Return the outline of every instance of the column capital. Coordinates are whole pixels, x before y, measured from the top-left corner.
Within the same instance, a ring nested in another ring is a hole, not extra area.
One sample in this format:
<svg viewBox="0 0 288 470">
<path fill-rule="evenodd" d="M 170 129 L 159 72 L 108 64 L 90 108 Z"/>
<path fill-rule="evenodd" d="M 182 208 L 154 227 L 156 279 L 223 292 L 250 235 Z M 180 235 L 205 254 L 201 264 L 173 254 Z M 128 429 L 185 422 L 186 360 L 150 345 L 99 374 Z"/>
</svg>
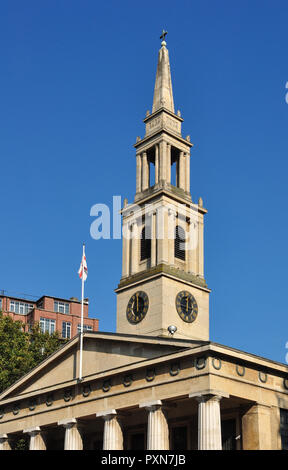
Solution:
<svg viewBox="0 0 288 470">
<path fill-rule="evenodd" d="M 193 392 L 189 394 L 189 398 L 194 398 L 199 402 L 204 401 L 210 399 L 214 399 L 219 401 L 223 398 L 229 398 L 230 395 L 226 392 L 213 389 L 210 389 L 206 390 L 197 392 Z"/>
<path fill-rule="evenodd" d="M 177 215 L 177 210 L 170 207 L 168 209 L 168 215 L 171 216 L 172 216 L 176 217 Z"/>
<path fill-rule="evenodd" d="M 108 420 L 112 418 L 117 416 L 117 413 L 115 409 L 111 409 L 109 410 L 101 411 L 96 413 L 96 417 L 101 417 L 105 420 Z"/>
<path fill-rule="evenodd" d="M 63 427 L 68 428 L 73 426 L 78 423 L 76 418 L 68 418 L 63 420 L 58 421 L 58 426 L 65 426 Z"/>
<path fill-rule="evenodd" d="M 4 434 L 0 434 L 0 451 L 5 450 L 12 450 L 9 442 L 9 438 L 7 434 L 3 433 Z"/>
<path fill-rule="evenodd" d="M 41 432 L 41 428 L 38 426 L 37 426 L 23 430 L 23 433 L 27 433 L 29 435 L 34 435 L 40 432 Z"/>
<path fill-rule="evenodd" d="M 146 408 L 144 409 L 154 411 L 158 408 L 162 406 L 162 401 L 160 400 L 155 400 L 153 401 L 141 403 L 139 404 L 139 408 Z"/>
<path fill-rule="evenodd" d="M 137 221 L 138 220 L 134 219 L 130 221 L 129 222 L 129 226 L 132 231 L 135 227 L 136 225 L 137 227 Z"/>
<path fill-rule="evenodd" d="M 155 400 L 153 401 L 140 403 L 139 407 L 144 409 L 148 411 L 147 441 L 147 450 L 169 450 L 169 432 L 166 414 L 163 411 L 162 404 L 162 400 Z"/>
</svg>

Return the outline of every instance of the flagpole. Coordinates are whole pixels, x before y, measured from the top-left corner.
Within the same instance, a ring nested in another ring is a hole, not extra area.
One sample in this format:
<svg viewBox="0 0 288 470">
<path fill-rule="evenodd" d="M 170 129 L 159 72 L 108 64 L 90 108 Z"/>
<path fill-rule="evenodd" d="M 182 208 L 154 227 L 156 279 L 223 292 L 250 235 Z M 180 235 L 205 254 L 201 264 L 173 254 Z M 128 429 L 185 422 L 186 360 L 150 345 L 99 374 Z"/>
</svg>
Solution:
<svg viewBox="0 0 288 470">
<path fill-rule="evenodd" d="M 79 368 L 79 381 L 82 381 L 82 372 L 83 352 L 83 326 L 84 306 L 84 267 L 82 264 L 82 285 L 81 304 L 81 319 L 80 338 L 80 352 L 79 363 L 80 361 Z M 84 260 L 85 252 L 85 245 L 83 242 L 83 249 L 82 260 Z"/>
</svg>

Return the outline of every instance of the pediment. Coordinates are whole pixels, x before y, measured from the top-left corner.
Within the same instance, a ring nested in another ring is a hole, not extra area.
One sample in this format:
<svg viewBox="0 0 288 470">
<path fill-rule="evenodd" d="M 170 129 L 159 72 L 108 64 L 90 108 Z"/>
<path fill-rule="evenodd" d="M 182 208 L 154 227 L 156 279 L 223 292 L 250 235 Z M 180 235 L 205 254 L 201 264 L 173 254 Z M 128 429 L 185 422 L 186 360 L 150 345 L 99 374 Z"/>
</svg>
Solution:
<svg viewBox="0 0 288 470">
<path fill-rule="evenodd" d="M 205 343 L 200 341 L 180 340 L 152 337 L 93 332 L 84 334 L 83 343 L 83 377 L 91 376 L 120 368 L 127 365 L 171 354 L 184 349 L 193 348 Z M 0 395 L 0 400 L 16 397 L 39 393 L 66 385 L 77 380 L 79 373 L 79 336 L 77 336 L 53 354 L 42 363 L 19 380 Z"/>
</svg>

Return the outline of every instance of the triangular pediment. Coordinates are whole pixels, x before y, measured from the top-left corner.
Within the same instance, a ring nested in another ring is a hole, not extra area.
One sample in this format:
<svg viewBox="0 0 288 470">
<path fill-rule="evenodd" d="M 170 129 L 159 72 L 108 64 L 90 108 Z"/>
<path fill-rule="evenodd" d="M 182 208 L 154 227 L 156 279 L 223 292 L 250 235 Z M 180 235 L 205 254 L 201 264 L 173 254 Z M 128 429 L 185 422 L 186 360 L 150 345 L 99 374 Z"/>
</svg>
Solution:
<svg viewBox="0 0 288 470">
<path fill-rule="evenodd" d="M 147 360 L 172 354 L 182 350 L 197 347 L 205 343 L 200 341 L 191 341 L 133 335 L 129 335 L 93 332 L 84 334 L 83 343 L 83 378 L 93 376 L 134 364 Z M 10 399 L 14 397 L 25 396 L 36 393 L 46 392 L 50 390 L 68 385 L 77 381 L 79 374 L 79 349 L 80 345 L 79 336 L 77 336 L 6 390 L 0 396 L 0 400 Z"/>
</svg>

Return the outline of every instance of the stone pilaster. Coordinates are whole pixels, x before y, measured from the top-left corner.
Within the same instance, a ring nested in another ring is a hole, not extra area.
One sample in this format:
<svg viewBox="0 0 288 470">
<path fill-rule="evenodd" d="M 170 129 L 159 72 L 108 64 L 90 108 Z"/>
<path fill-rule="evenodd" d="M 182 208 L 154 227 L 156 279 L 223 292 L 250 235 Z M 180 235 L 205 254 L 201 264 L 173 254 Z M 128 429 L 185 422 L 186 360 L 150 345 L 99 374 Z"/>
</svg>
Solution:
<svg viewBox="0 0 288 470">
<path fill-rule="evenodd" d="M 159 144 L 156 144 L 155 147 L 155 184 L 158 184 L 159 182 Z"/>
<path fill-rule="evenodd" d="M 3 450 L 11 450 L 11 448 L 8 436 L 7 434 L 0 434 L 0 451 Z"/>
<path fill-rule="evenodd" d="M 29 450 L 46 450 L 46 444 L 42 434 L 41 431 L 40 427 L 33 427 L 35 428 L 30 428 L 23 431 L 23 433 L 25 433 L 29 435 L 30 439 L 29 446 Z"/>
<path fill-rule="evenodd" d="M 181 189 L 185 190 L 185 161 L 184 152 L 182 151 L 180 151 L 179 158 L 179 180 L 178 184 Z"/>
<path fill-rule="evenodd" d="M 121 425 L 118 418 L 116 410 L 107 410 L 109 411 L 98 412 L 95 417 L 102 417 L 104 420 L 104 425 L 103 446 L 103 450 L 123 450 L 123 435 Z"/>
<path fill-rule="evenodd" d="M 149 166 L 147 156 L 147 152 L 143 152 L 142 155 L 142 191 L 146 190 L 149 186 Z"/>
<path fill-rule="evenodd" d="M 75 418 L 67 418 L 69 419 L 62 420 L 58 422 L 59 427 L 60 425 L 64 426 L 65 430 L 64 450 L 83 450 L 83 446 L 82 437 L 78 428 L 77 421 Z"/>
<path fill-rule="evenodd" d="M 156 254 L 157 256 L 157 247 L 156 228 L 156 212 L 153 212 L 151 215 L 151 267 L 154 267 L 157 263 Z"/>
<path fill-rule="evenodd" d="M 252 405 L 242 417 L 242 436 L 243 450 L 271 450 L 271 443 L 272 439 L 271 434 L 271 408 L 267 406 L 256 403 Z"/>
<path fill-rule="evenodd" d="M 141 191 L 141 177 L 142 179 L 141 170 L 141 156 L 140 154 L 136 154 L 136 193 L 142 192 Z"/>
<path fill-rule="evenodd" d="M 156 401 L 145 403 L 139 405 L 140 408 L 145 408 L 148 412 L 148 420 L 147 443 L 147 450 L 169 450 L 169 430 L 167 420 L 164 412 L 162 408 L 162 403 L 160 400 L 156 400 Z"/>
<path fill-rule="evenodd" d="M 167 169 L 166 167 L 167 173 L 167 182 L 170 183 L 171 183 L 171 144 L 167 143 L 166 146 L 166 161 Z"/>
<path fill-rule="evenodd" d="M 186 192 L 189 192 L 190 194 L 190 155 L 189 153 L 185 153 L 185 177 L 186 181 L 185 188 Z"/>
</svg>

